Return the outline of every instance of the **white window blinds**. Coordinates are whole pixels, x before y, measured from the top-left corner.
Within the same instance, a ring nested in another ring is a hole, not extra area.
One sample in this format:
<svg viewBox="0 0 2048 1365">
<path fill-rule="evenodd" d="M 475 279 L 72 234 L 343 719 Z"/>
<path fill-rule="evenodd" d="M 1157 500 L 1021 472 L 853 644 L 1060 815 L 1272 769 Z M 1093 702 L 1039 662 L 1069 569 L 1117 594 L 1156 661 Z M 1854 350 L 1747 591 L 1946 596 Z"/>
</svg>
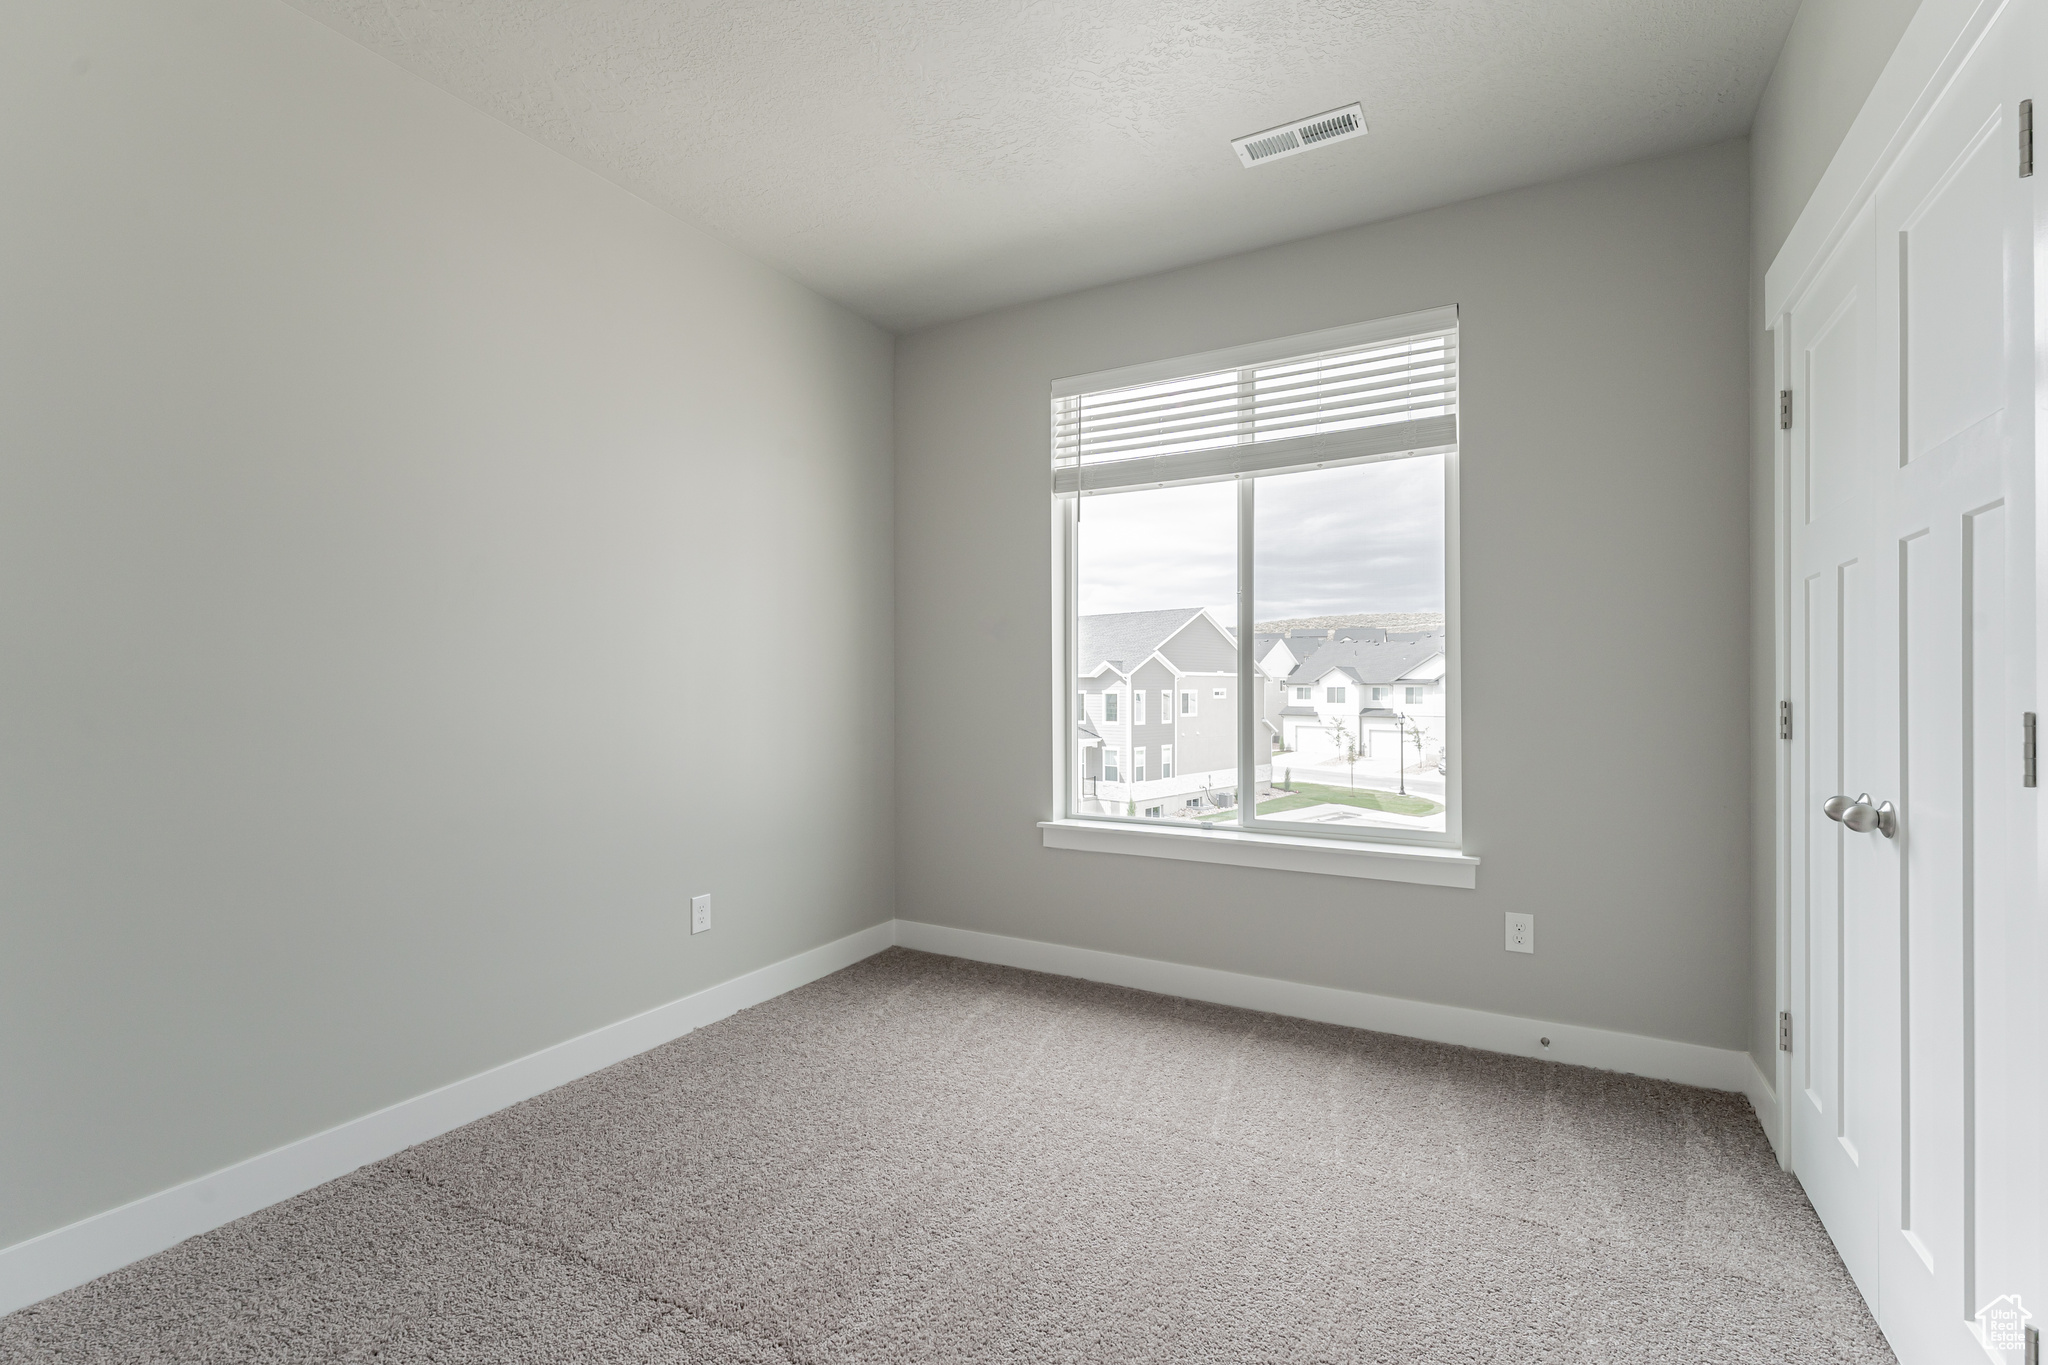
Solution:
<svg viewBox="0 0 2048 1365">
<path fill-rule="evenodd" d="M 1063 496 L 1212 481 L 1251 474 L 1405 457 L 1453 449 L 1457 441 L 1457 314 L 1453 307 L 1062 381 L 1054 386 L 1052 408 L 1054 491 Z"/>
</svg>

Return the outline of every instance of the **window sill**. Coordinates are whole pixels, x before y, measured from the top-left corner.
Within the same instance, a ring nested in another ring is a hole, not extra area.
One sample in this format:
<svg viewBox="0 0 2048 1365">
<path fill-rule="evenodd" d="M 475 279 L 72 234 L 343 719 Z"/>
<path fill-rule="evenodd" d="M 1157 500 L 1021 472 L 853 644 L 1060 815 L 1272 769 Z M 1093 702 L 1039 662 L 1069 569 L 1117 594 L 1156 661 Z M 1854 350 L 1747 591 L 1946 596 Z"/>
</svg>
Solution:
<svg viewBox="0 0 2048 1365">
<path fill-rule="evenodd" d="M 1040 822 L 1044 847 L 1162 858 L 1473 889 L 1480 859 L 1455 850 L 1409 845 L 1343 842 L 1228 829 L 1159 828 L 1075 819 Z"/>
</svg>

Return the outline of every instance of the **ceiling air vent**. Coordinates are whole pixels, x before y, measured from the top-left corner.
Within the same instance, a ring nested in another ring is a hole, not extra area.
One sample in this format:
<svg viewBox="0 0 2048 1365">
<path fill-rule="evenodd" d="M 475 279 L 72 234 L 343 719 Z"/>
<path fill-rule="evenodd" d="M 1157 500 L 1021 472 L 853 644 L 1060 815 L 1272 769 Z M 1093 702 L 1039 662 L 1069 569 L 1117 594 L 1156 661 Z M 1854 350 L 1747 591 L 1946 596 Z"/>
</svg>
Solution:
<svg viewBox="0 0 2048 1365">
<path fill-rule="evenodd" d="M 1248 167 L 1289 156 L 1326 144 L 1366 134 L 1367 130 L 1360 103 L 1350 105 L 1236 139 L 1231 143 L 1243 166 Z"/>
</svg>

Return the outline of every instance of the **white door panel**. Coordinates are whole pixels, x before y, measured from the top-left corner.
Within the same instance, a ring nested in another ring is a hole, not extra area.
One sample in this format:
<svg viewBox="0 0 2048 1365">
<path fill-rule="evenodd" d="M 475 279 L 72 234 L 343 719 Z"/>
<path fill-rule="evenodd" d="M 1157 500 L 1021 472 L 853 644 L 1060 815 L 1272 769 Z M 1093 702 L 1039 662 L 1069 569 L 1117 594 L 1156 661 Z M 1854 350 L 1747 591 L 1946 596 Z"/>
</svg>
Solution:
<svg viewBox="0 0 2048 1365">
<path fill-rule="evenodd" d="M 2005 281 L 2003 236 L 2009 226 L 1996 211 L 1999 200 L 2014 198 L 2013 113 L 1990 97 L 1977 102 L 1985 116 L 1899 231 L 1903 301 L 1902 316 L 1909 362 L 1905 371 L 1905 461 L 1938 446 L 2004 408 L 2008 394 L 2003 329 L 1980 324 L 2004 317 Z"/>
</svg>

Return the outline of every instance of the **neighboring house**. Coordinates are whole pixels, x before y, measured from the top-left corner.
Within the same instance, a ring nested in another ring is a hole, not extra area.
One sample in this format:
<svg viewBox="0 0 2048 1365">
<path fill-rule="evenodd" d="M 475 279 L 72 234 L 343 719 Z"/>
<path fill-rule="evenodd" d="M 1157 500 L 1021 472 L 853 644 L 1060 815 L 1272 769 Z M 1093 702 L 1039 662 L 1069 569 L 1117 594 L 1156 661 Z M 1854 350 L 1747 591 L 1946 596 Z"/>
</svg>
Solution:
<svg viewBox="0 0 2048 1365">
<path fill-rule="evenodd" d="M 1274 679 L 1284 679 L 1319 647 L 1329 640 L 1337 638 L 1339 632 L 1329 629 L 1297 629 L 1281 634 L 1260 634 L 1255 636 L 1255 650 L 1261 667 Z"/>
<path fill-rule="evenodd" d="M 1235 752 L 1237 663 L 1234 632 L 1204 608 L 1089 615 L 1078 620 L 1074 760 L 1082 812 L 1182 818 L 1233 803 L 1238 793 Z M 1256 635 L 1257 782 L 1270 782 L 1272 749 L 1281 745 L 1310 761 L 1326 761 L 1342 746 L 1339 727 L 1361 737 L 1361 760 L 1384 766 L 1435 762 L 1445 745 L 1445 653 L 1443 632 L 1390 633 L 1375 626 Z M 1423 732 L 1420 750 L 1404 729 L 1411 724 Z"/>
<path fill-rule="evenodd" d="M 1285 748 L 1324 758 L 1342 743 L 1339 726 L 1360 738 L 1363 759 L 1409 766 L 1441 757 L 1446 741 L 1445 638 L 1441 632 L 1391 634 L 1373 628 L 1353 628 L 1323 644 L 1283 679 L 1281 705 L 1275 718 Z M 1402 752 L 1404 721 L 1423 732 L 1419 753 L 1411 735 Z"/>
<path fill-rule="evenodd" d="M 1237 654 L 1233 633 L 1206 608 L 1086 615 L 1077 621 L 1075 768 L 1082 810 L 1123 814 L 1130 810 L 1157 818 L 1186 815 L 1234 802 L 1237 792 L 1236 716 Z M 1260 721 L 1255 779 L 1262 784 L 1270 779 L 1270 752 L 1276 729 Z M 1269 680 L 1256 668 L 1255 682 L 1263 691 Z"/>
<path fill-rule="evenodd" d="M 1262 667 L 1275 678 L 1286 678 L 1317 650 L 1330 643 L 1345 644 L 1417 639 L 1428 631 L 1391 635 L 1382 627 L 1356 625 L 1333 628 L 1295 628 L 1282 633 L 1263 633 L 1255 636 L 1256 648 Z"/>
</svg>

